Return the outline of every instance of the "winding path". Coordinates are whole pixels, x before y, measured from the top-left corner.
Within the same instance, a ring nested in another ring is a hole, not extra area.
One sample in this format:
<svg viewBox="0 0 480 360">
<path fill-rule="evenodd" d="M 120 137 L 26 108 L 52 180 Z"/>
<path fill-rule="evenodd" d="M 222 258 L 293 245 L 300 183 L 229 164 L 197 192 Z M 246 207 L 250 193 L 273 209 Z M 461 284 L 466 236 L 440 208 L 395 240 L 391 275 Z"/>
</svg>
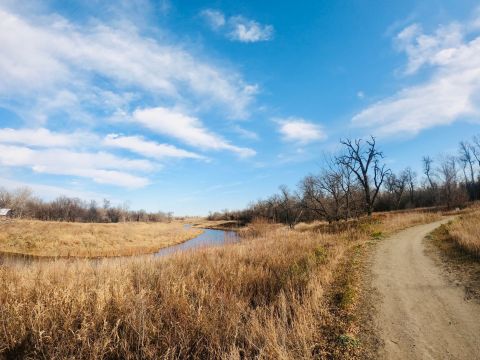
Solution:
<svg viewBox="0 0 480 360">
<path fill-rule="evenodd" d="M 480 359 L 480 305 L 465 301 L 463 289 L 448 282 L 443 276 L 440 269 L 424 252 L 423 238 L 446 220 L 434 223 L 413 227 L 398 233 L 383 241 L 379 245 L 373 259 L 373 285 L 380 294 L 377 323 L 380 335 L 385 344 L 380 357 L 387 359 Z"/>
</svg>

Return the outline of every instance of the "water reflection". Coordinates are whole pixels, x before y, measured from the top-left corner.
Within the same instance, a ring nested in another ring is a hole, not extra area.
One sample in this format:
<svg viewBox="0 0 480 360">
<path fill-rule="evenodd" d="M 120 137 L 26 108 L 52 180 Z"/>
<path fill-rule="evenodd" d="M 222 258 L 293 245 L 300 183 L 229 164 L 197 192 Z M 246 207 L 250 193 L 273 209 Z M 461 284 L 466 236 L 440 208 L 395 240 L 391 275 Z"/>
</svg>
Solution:
<svg viewBox="0 0 480 360">
<path fill-rule="evenodd" d="M 238 234 L 234 231 L 228 231 L 212 229 L 204 229 L 204 232 L 196 237 L 188 241 L 159 250 L 158 252 L 153 255 L 158 256 L 163 256 L 182 251 L 191 250 L 197 248 L 203 247 L 216 246 L 234 242 L 238 241 Z M 193 226 L 190 224 L 185 224 L 183 229 L 188 230 Z"/>
</svg>

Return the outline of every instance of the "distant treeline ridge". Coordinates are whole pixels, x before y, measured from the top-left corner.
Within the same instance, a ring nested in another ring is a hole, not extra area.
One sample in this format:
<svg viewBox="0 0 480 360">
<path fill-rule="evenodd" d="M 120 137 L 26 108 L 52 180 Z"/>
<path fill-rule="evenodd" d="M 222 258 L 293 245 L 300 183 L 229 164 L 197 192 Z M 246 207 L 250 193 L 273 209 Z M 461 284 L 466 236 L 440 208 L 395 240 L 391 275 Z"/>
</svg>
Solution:
<svg viewBox="0 0 480 360">
<path fill-rule="evenodd" d="M 301 221 L 325 220 L 331 222 L 350 219 L 365 215 L 370 215 L 375 211 L 386 211 L 438 206 L 443 206 L 450 209 L 463 206 L 469 201 L 479 200 L 480 196 L 480 137 L 474 136 L 471 141 L 463 141 L 459 143 L 458 153 L 440 157 L 435 160 L 429 156 L 422 157 L 422 177 L 409 167 L 395 174 L 385 165 L 383 152 L 379 151 L 374 136 L 365 141 L 361 139 L 349 140 L 340 140 L 341 151 L 327 160 L 325 166 L 316 173 L 304 177 L 293 192 L 282 184 L 279 192 L 266 199 L 253 202 L 244 210 L 211 213 L 208 218 L 212 220 L 235 220 L 245 223 L 259 217 L 275 222 L 281 222 L 292 226 Z"/>
<path fill-rule="evenodd" d="M 7 208 L 12 209 L 12 216 L 18 218 L 24 218 L 51 221 L 85 222 L 106 223 L 113 223 L 130 221 L 153 222 L 164 222 L 172 220 L 173 214 L 162 212 L 150 213 L 143 210 L 130 210 L 127 203 L 117 206 L 112 206 L 109 200 L 104 199 L 102 206 L 93 200 L 89 202 L 76 198 L 61 196 L 52 201 L 45 201 L 33 195 L 32 191 L 28 188 L 22 188 L 12 191 L 0 188 L 0 208 Z"/>
</svg>

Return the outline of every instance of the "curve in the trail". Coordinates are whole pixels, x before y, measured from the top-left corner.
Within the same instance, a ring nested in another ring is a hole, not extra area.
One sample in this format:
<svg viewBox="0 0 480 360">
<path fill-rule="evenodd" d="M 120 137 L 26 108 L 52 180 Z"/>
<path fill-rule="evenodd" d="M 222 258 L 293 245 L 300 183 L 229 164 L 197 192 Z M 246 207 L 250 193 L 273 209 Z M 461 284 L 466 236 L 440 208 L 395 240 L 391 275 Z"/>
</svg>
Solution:
<svg viewBox="0 0 480 360">
<path fill-rule="evenodd" d="M 427 234 L 449 219 L 415 227 L 400 232 L 383 241 L 379 244 L 373 259 L 373 285 L 378 291 L 381 297 L 378 306 L 377 327 L 384 344 L 380 357 L 388 359 L 480 359 L 480 305 L 465 300 L 463 289 L 450 283 L 445 279 L 441 269 L 425 254 L 423 241 Z"/>
</svg>

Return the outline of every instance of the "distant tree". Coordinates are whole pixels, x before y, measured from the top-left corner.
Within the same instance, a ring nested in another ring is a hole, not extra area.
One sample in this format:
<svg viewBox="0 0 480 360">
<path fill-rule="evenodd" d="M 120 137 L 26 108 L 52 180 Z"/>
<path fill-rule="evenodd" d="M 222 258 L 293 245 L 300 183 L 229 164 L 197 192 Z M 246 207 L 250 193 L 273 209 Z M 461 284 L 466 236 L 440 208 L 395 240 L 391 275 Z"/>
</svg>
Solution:
<svg viewBox="0 0 480 360">
<path fill-rule="evenodd" d="M 22 218 L 25 214 L 26 215 L 28 203 L 32 196 L 32 192 L 28 187 L 23 187 L 15 190 L 11 196 L 11 201 L 10 205 L 14 212 L 15 216 Z"/>
<path fill-rule="evenodd" d="M 302 196 L 302 204 L 306 211 L 315 213 L 320 218 L 325 219 L 330 222 L 342 219 L 347 219 L 351 216 L 354 203 L 353 191 L 354 189 L 354 183 L 351 170 L 335 161 L 331 159 L 327 161 L 327 168 L 325 168 L 317 175 L 309 175 L 302 180 L 299 186 Z"/>
<path fill-rule="evenodd" d="M 342 166 L 342 165 L 338 163 L 339 169 L 341 176 L 341 186 L 344 194 L 345 202 L 345 207 L 344 216 L 346 221 L 352 216 L 356 215 L 357 211 L 356 201 L 355 196 L 355 185 L 353 176 L 354 176 L 353 172 L 350 168 L 346 166 Z"/>
<path fill-rule="evenodd" d="M 422 159 L 423 167 L 423 172 L 426 177 L 428 182 L 431 189 L 435 189 L 436 185 L 433 179 L 433 168 L 432 170 L 433 159 L 428 156 L 424 156 Z"/>
<path fill-rule="evenodd" d="M 286 185 L 282 185 L 280 188 L 279 203 L 283 216 L 284 222 L 292 229 L 299 221 L 301 217 L 303 210 L 298 196 L 290 192 Z"/>
<path fill-rule="evenodd" d="M 470 177 L 469 182 L 473 184 L 475 180 L 473 164 L 474 162 L 472 151 L 472 145 L 465 141 L 461 141 L 459 145 L 459 157 L 461 162 L 465 164 L 466 167 L 468 167 Z"/>
<path fill-rule="evenodd" d="M 6 208 L 11 207 L 12 201 L 12 195 L 5 189 L 4 188 L 0 188 L 0 208 Z"/>
<path fill-rule="evenodd" d="M 404 171 L 403 173 L 407 184 L 409 195 L 409 203 L 411 207 L 415 207 L 415 197 L 414 199 L 415 193 L 415 186 L 417 174 L 409 167 L 407 167 Z"/>
<path fill-rule="evenodd" d="M 393 196 L 395 209 L 399 209 L 401 201 L 407 185 L 407 177 L 403 171 L 398 177 L 393 173 L 387 174 L 385 182 L 386 187 L 388 192 Z"/>
<path fill-rule="evenodd" d="M 89 207 L 86 213 L 86 221 L 91 222 L 100 222 L 100 218 L 98 209 L 97 204 L 95 200 L 92 200 L 89 205 Z"/>
<path fill-rule="evenodd" d="M 456 158 L 453 156 L 446 156 L 441 162 L 439 166 L 438 171 L 440 177 L 442 181 L 442 188 L 443 202 L 446 204 L 447 208 L 451 208 L 454 206 L 458 206 L 462 205 L 467 200 L 465 190 L 462 191 L 462 189 L 457 187 L 458 171 L 456 165 Z"/>
<path fill-rule="evenodd" d="M 386 176 L 391 171 L 381 162 L 383 158 L 383 153 L 377 150 L 375 137 L 371 137 L 371 139 L 363 143 L 361 139 L 352 140 L 348 139 L 340 141 L 344 147 L 345 153 L 337 157 L 337 162 L 341 165 L 349 169 L 356 177 L 364 192 L 364 200 L 365 206 L 368 216 L 371 216 L 374 204 Z"/>
<path fill-rule="evenodd" d="M 464 140 L 459 143 L 459 160 L 462 165 L 462 169 L 464 174 L 466 191 L 468 191 L 470 200 L 475 200 L 476 196 L 475 186 L 475 182 L 474 161 L 475 163 L 474 154 L 474 146 Z"/>
<path fill-rule="evenodd" d="M 473 155 L 477 161 L 479 167 L 480 165 L 480 137 L 478 136 L 474 136 L 473 139 L 473 145 L 471 145 L 471 150 Z"/>
<path fill-rule="evenodd" d="M 301 182 L 299 186 L 302 193 L 302 206 L 308 211 L 315 213 L 318 218 L 324 218 L 330 221 L 328 206 L 329 200 L 322 190 L 319 184 L 319 177 L 311 175 L 304 178 Z"/>
</svg>

